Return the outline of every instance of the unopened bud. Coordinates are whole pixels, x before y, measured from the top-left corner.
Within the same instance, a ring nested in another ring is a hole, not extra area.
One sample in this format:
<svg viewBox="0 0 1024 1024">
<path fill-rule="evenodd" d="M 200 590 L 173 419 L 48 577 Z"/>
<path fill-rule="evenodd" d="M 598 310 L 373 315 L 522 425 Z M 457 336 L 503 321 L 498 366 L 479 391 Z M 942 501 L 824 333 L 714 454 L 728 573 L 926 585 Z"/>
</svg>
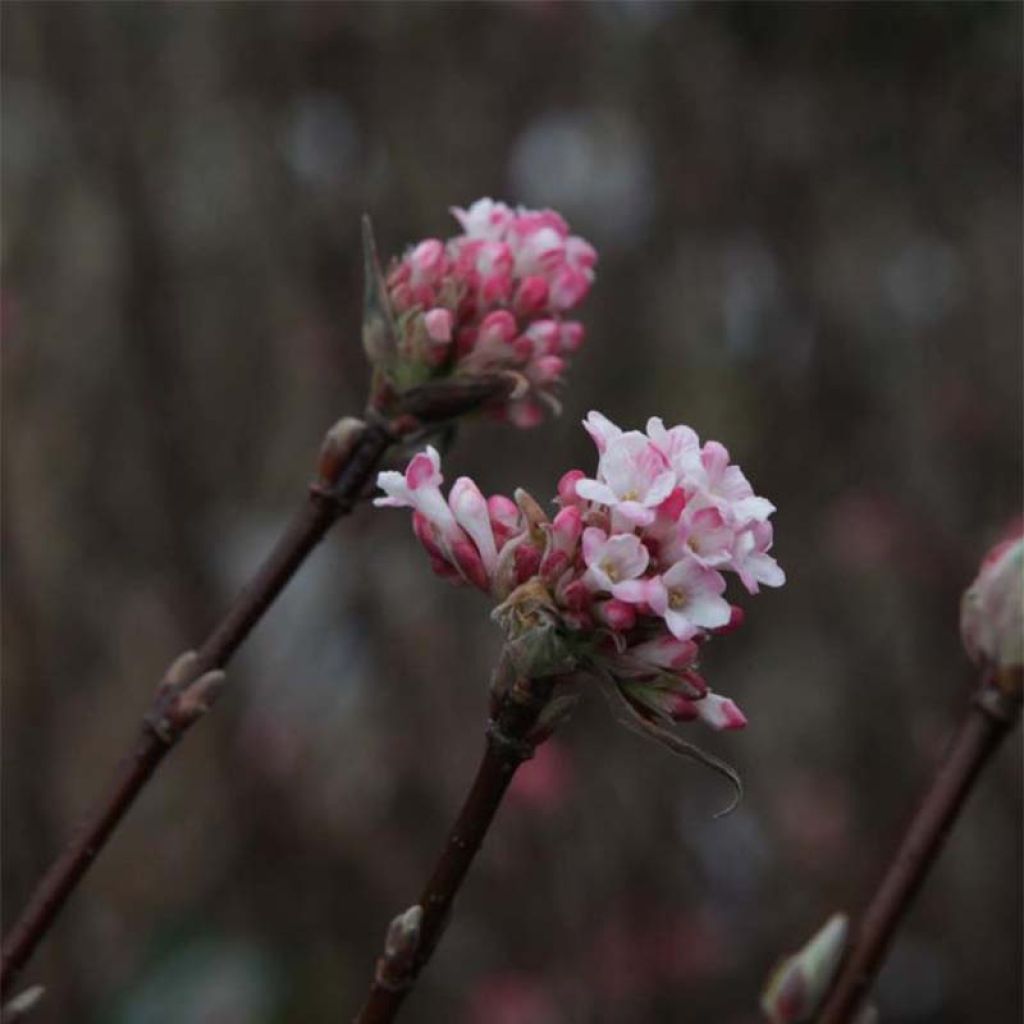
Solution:
<svg viewBox="0 0 1024 1024">
<path fill-rule="evenodd" d="M 2 1018 L 5 1024 L 12 1024 L 16 1021 L 20 1021 L 36 1008 L 45 993 L 45 988 L 40 985 L 35 985 L 26 989 L 3 1005 Z"/>
<path fill-rule="evenodd" d="M 329 488 L 335 485 L 342 470 L 349 460 L 358 442 L 366 428 L 364 422 L 354 417 L 343 417 L 324 436 L 317 463 L 318 482 L 321 486 Z"/>
<path fill-rule="evenodd" d="M 813 1019 L 831 982 L 843 954 L 848 934 L 848 918 L 842 914 L 834 914 L 802 949 L 782 962 L 773 973 L 762 995 L 761 1010 L 772 1024 L 795 1024 Z"/>
<path fill-rule="evenodd" d="M 978 575 L 963 596 L 961 607 L 961 635 L 969 656 L 978 663 L 991 665 L 1002 674 L 1015 672 L 1019 688 L 1020 672 L 1024 661 L 1024 532 L 1019 525 L 1013 535 L 991 549 L 982 562 Z"/>
<path fill-rule="evenodd" d="M 414 953 L 418 943 L 423 914 L 423 907 L 417 904 L 409 908 L 404 912 L 394 918 L 389 926 L 385 942 L 384 952 L 386 957 L 393 959 L 400 957 L 404 958 L 409 957 Z"/>
</svg>

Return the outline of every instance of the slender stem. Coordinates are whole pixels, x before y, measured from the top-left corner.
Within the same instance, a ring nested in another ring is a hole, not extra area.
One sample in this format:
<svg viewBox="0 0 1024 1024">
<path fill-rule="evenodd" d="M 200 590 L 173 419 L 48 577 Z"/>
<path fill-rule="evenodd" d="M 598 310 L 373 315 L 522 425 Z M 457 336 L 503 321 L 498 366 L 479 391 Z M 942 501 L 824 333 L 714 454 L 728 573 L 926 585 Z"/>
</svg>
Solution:
<svg viewBox="0 0 1024 1024">
<path fill-rule="evenodd" d="M 855 1017 L 880 969 L 894 935 L 925 880 L 982 769 L 1016 721 L 1020 711 L 1019 684 L 1016 694 L 988 682 L 982 684 L 913 818 L 879 886 L 864 911 L 857 930 L 818 1017 L 818 1024 L 844 1024 Z"/>
<path fill-rule="evenodd" d="M 384 1024 L 393 1020 L 442 936 L 455 899 L 480 848 L 518 766 L 532 755 L 531 734 L 555 684 L 552 679 L 516 682 L 499 706 L 488 729 L 485 749 L 473 783 L 431 875 L 416 905 L 393 922 L 368 995 L 355 1024 Z"/>
<path fill-rule="evenodd" d="M 0 968 L 0 993 L 5 995 L 93 861 L 164 757 L 215 698 L 221 669 L 225 666 L 315 547 L 338 518 L 350 512 L 393 443 L 429 425 L 439 423 L 506 395 L 512 384 L 507 378 L 491 377 L 431 384 L 407 393 L 395 402 L 397 416 L 386 426 L 377 419 L 368 426 L 358 425 L 345 450 L 333 461 L 321 458 L 319 479 L 265 561 L 197 651 L 189 657 L 184 676 L 174 666 L 159 688 L 130 754 L 122 762 L 106 792 L 33 891 L 27 905 L 4 940 Z"/>
</svg>

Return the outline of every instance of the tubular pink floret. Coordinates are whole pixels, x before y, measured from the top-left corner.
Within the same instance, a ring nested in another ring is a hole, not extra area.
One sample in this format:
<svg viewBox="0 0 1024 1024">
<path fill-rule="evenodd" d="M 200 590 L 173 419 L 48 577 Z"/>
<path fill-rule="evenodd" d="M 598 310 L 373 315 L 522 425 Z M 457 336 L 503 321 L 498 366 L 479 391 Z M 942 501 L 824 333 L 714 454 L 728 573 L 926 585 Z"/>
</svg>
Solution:
<svg viewBox="0 0 1024 1024">
<path fill-rule="evenodd" d="M 786 577 L 770 555 L 772 504 L 758 496 L 718 442 L 702 445 L 688 426 L 668 427 L 652 418 L 645 433 L 624 431 L 595 411 L 584 422 L 599 451 L 597 470 L 590 479 L 579 469 L 569 470 L 558 483 L 558 510 L 551 518 L 529 494 L 517 489 L 514 500 L 498 494 L 486 499 L 470 478 L 458 478 L 445 502 L 439 488 L 442 478 L 438 454 L 432 448 L 412 459 L 405 473 L 380 473 L 379 482 L 386 495 L 376 503 L 414 507 L 413 528 L 433 563 L 447 578 L 476 585 L 502 604 L 524 583 L 532 596 L 543 592 L 561 626 L 602 665 L 640 715 L 674 721 L 700 719 L 716 730 L 744 728 L 746 717 L 731 699 L 712 693 L 697 671 L 698 657 L 712 635 L 724 635 L 740 626 L 745 613 L 725 597 L 728 573 L 753 593 L 759 585 L 780 586 Z M 505 317 L 493 318 L 487 330 L 504 332 Z"/>
</svg>

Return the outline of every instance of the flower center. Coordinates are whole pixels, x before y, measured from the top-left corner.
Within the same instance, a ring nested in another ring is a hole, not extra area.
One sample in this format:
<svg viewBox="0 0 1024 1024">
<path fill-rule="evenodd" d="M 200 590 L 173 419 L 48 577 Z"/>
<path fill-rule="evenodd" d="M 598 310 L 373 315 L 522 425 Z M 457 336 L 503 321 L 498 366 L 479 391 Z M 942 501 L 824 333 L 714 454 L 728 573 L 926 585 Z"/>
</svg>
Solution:
<svg viewBox="0 0 1024 1024">
<path fill-rule="evenodd" d="M 634 501 L 638 500 L 640 496 L 638 491 L 635 489 L 629 489 L 621 496 L 621 500 L 626 501 Z"/>
<path fill-rule="evenodd" d="M 605 574 L 612 583 L 617 583 L 621 577 L 617 568 L 614 564 L 606 562 L 601 566 Z"/>
<path fill-rule="evenodd" d="M 687 595 L 685 591 L 677 589 L 669 590 L 668 602 L 669 607 L 675 610 L 679 610 L 685 606 L 687 599 Z"/>
</svg>

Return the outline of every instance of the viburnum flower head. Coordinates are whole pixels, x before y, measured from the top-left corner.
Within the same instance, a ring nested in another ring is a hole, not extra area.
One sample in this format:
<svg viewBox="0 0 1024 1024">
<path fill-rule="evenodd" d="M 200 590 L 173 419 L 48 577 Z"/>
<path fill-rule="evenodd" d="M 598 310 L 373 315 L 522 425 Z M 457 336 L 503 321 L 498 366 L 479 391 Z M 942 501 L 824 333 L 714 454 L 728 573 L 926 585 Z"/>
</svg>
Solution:
<svg viewBox="0 0 1024 1024">
<path fill-rule="evenodd" d="M 488 593 L 498 605 L 495 616 L 514 632 L 515 610 L 524 601 L 540 602 L 556 623 L 565 646 L 579 662 L 611 678 L 633 709 L 650 721 L 702 719 L 716 729 L 741 728 L 746 720 L 733 701 L 711 693 L 697 670 L 700 649 L 712 635 L 731 631 L 742 623 L 743 613 L 726 599 L 726 573 L 733 573 L 750 594 L 785 583 L 785 575 L 771 555 L 773 504 L 758 496 L 723 446 L 711 440 L 703 445 L 688 426 L 666 429 L 660 419 L 650 419 L 645 432 L 624 431 L 594 411 L 583 423 L 598 447 L 598 464 L 593 478 L 576 468 L 565 473 L 558 486 L 557 513 L 550 518 L 527 492 L 486 498 L 471 479 L 460 477 L 444 499 L 439 455 L 432 447 L 414 457 L 404 472 L 382 472 L 377 481 L 384 494 L 375 504 L 413 508 L 413 527 L 436 572 L 456 583 L 469 583 Z"/>
<path fill-rule="evenodd" d="M 533 426 L 542 418 L 544 405 L 558 409 L 552 390 L 560 383 L 569 356 L 580 348 L 585 333 L 582 324 L 565 316 L 584 298 L 593 282 L 597 253 L 589 243 L 571 233 L 564 219 L 553 210 L 530 210 L 483 198 L 464 208 L 451 209 L 464 232 L 444 241 L 434 238 L 414 244 L 389 268 L 385 284 L 398 335 L 397 374 L 403 387 L 443 375 L 470 375 L 512 370 L 522 382 L 502 412 L 521 427 Z"/>
</svg>

